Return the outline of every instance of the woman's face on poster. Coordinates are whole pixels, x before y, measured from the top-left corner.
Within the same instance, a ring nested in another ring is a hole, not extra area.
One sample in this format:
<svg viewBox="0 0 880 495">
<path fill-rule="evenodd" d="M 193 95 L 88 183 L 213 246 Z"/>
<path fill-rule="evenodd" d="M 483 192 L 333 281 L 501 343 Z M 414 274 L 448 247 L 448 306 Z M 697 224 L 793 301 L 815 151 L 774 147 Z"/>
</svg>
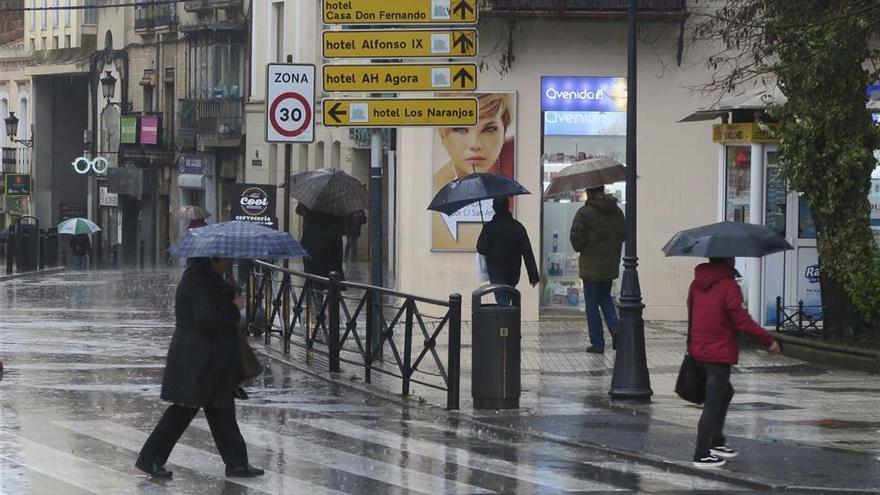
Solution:
<svg viewBox="0 0 880 495">
<path fill-rule="evenodd" d="M 470 174 L 475 170 L 479 172 L 489 172 L 498 161 L 505 138 L 505 130 L 502 119 L 500 114 L 493 117 L 481 119 L 476 127 L 460 127 L 448 129 L 442 141 L 445 148 L 459 175 Z"/>
</svg>

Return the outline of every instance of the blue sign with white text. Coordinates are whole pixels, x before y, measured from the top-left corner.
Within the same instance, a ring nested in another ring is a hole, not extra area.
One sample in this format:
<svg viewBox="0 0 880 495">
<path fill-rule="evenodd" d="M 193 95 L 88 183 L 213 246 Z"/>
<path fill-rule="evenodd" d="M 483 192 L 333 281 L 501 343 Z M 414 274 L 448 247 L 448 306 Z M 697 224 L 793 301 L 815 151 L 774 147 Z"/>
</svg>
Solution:
<svg viewBox="0 0 880 495">
<path fill-rule="evenodd" d="M 542 76 L 541 81 L 541 103 L 542 111 L 573 111 L 620 112 L 626 110 L 627 98 L 626 78 L 604 77 L 552 76 Z"/>
</svg>

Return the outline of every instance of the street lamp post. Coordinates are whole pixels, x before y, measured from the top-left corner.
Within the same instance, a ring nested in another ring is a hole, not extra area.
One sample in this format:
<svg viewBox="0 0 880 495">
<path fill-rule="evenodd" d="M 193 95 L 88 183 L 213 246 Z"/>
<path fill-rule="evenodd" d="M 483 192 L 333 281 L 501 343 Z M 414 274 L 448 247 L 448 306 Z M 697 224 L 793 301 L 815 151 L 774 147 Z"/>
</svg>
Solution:
<svg viewBox="0 0 880 495">
<path fill-rule="evenodd" d="M 626 225 L 624 263 L 620 300 L 620 324 L 617 350 L 611 388 L 608 394 L 615 399 L 648 400 L 652 395 L 646 357 L 642 298 L 638 275 L 637 238 L 637 130 L 636 122 L 637 96 L 637 0 L 630 0 L 627 17 L 627 43 L 628 47 L 627 68 L 627 114 L 626 159 L 627 170 L 626 187 Z"/>
<path fill-rule="evenodd" d="M 9 116 L 4 119 L 6 134 L 10 141 L 21 144 L 22 145 L 29 149 L 33 148 L 33 140 L 32 138 L 20 140 L 16 138 L 19 121 L 14 112 L 9 112 Z"/>
</svg>

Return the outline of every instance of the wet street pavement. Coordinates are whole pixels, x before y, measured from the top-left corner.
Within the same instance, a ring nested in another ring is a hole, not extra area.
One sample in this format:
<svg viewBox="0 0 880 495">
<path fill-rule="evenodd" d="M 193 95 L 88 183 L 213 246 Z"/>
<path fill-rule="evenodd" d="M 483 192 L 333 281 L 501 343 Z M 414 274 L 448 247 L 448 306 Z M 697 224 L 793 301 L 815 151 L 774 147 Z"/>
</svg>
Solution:
<svg viewBox="0 0 880 495">
<path fill-rule="evenodd" d="M 250 399 L 236 404 L 251 463 L 267 470 L 266 476 L 249 480 L 227 479 L 203 415 L 199 415 L 168 460 L 175 477 L 170 481 L 149 480 L 133 466 L 136 453 L 166 406 L 158 397 L 165 353 L 173 327 L 172 304 L 177 272 L 61 273 L 0 283 L 0 357 L 7 369 L 0 384 L 0 492 L 5 494 L 156 493 L 390 494 L 405 493 L 735 493 L 797 485 L 873 489 L 880 478 L 880 453 L 876 449 L 877 435 L 865 438 L 861 431 L 880 433 L 874 421 L 880 409 L 877 376 L 837 374 L 831 389 L 847 382 L 849 391 L 823 403 L 824 378 L 807 374 L 811 390 L 796 391 L 804 403 L 786 413 L 801 426 L 778 423 L 731 418 L 730 430 L 744 450 L 738 469 L 698 473 L 683 468 L 693 443 L 696 408 L 675 408 L 665 389 L 668 363 L 651 363 L 660 370 L 654 383 L 659 397 L 652 406 L 622 407 L 609 404 L 603 385 L 610 355 L 580 364 L 581 354 L 554 347 L 554 337 L 566 333 L 566 324 L 547 324 L 545 340 L 525 339 L 523 411 L 503 413 L 474 412 L 464 403 L 470 389 L 462 390 L 463 412 L 451 414 L 428 406 L 435 399 L 424 386 L 415 392 L 429 404 L 411 406 L 351 387 L 354 370 L 348 366 L 334 382 L 323 378 L 320 358 L 305 370 L 265 357 L 266 371 L 249 389 Z M 740 411 L 782 404 L 771 394 L 784 398 L 805 379 L 786 367 L 775 381 L 790 390 L 763 390 L 751 381 L 734 401 Z M 866 443 L 827 448 L 810 417 L 863 417 L 858 433 Z M 824 484 L 798 483 L 785 474 L 793 464 L 812 469 L 824 462 Z M 763 487 L 747 482 L 747 473 L 761 469 L 774 462 L 781 474 Z M 559 359 L 561 369 L 541 370 L 554 353 L 570 355 Z M 655 460 L 677 450 L 677 463 L 664 464 Z M 834 409 L 875 407 L 871 410 L 833 415 Z M 794 444 L 791 431 L 803 433 L 806 444 Z M 809 408 L 826 406 L 828 414 L 809 414 Z M 854 395 L 869 397 L 861 402 L 846 402 Z M 380 378 L 372 387 L 378 391 L 384 384 Z M 680 354 L 666 358 L 650 357 L 675 362 Z M 535 358 L 533 346 L 546 353 Z M 463 387 L 470 373 L 463 370 Z"/>
</svg>

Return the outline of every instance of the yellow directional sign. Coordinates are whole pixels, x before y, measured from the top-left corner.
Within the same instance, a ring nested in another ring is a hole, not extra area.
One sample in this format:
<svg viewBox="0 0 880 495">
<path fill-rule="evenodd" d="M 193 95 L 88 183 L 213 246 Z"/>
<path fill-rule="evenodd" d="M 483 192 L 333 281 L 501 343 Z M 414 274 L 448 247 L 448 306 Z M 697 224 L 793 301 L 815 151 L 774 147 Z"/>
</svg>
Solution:
<svg viewBox="0 0 880 495">
<path fill-rule="evenodd" d="M 439 57 L 443 58 L 474 57 L 477 52 L 477 32 L 473 29 L 455 29 L 451 30 L 359 30 L 323 31 L 323 58 L 370 58 Z"/>
<path fill-rule="evenodd" d="M 382 99 L 331 99 L 323 99 L 323 125 L 330 127 L 385 127 L 408 126 L 457 127 L 469 127 L 477 124 L 478 116 L 478 102 L 476 98 L 397 99 L 390 98 Z"/>
<path fill-rule="evenodd" d="M 323 23 L 328 24 L 473 24 L 477 22 L 477 0 L 325 0 L 323 7 Z"/>
<path fill-rule="evenodd" d="M 325 92 L 391 92 L 414 91 L 472 91 L 477 88 L 477 64 L 429 64 L 425 65 L 405 64 L 362 64 L 358 65 L 323 65 L 323 87 Z"/>
</svg>

